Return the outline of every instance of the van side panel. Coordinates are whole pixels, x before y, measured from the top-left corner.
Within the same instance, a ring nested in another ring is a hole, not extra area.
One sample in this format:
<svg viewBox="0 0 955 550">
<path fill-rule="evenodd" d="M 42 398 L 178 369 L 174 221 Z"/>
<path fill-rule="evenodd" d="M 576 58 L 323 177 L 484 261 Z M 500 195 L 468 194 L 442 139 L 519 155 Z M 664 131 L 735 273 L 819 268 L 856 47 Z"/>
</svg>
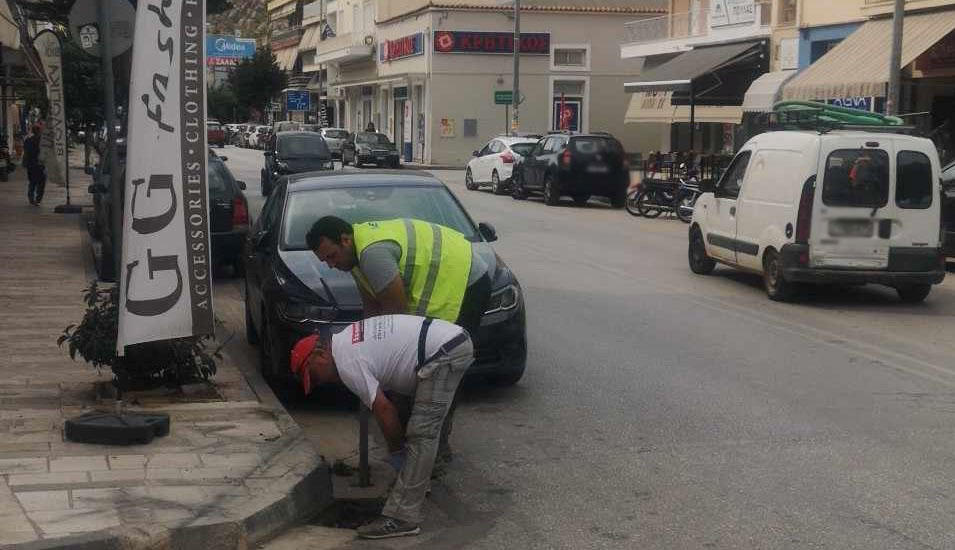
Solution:
<svg viewBox="0 0 955 550">
<path fill-rule="evenodd" d="M 779 251 L 784 244 L 791 241 L 792 229 L 787 238 L 787 226 L 794 226 L 802 184 L 812 174 L 814 162 L 808 162 L 808 158 L 815 158 L 817 147 L 811 146 L 803 150 L 764 149 L 757 152 L 751 164 L 752 173 L 747 179 L 747 187 L 741 192 L 737 232 L 739 243 L 746 243 L 740 248 L 750 253 L 737 255 L 740 266 L 761 271 L 763 253 L 769 246 Z"/>
</svg>

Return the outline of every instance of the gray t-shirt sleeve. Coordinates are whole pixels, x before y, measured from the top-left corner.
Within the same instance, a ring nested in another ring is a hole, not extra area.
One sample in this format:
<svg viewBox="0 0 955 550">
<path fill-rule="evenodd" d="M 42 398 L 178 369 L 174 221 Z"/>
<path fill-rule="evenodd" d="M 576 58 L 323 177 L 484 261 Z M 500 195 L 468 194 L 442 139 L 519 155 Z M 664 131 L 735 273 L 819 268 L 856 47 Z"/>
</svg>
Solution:
<svg viewBox="0 0 955 550">
<path fill-rule="evenodd" d="M 398 264 L 401 254 L 400 246 L 392 241 L 381 241 L 366 247 L 362 253 L 359 262 L 359 267 L 376 294 L 380 292 L 400 274 Z"/>
</svg>

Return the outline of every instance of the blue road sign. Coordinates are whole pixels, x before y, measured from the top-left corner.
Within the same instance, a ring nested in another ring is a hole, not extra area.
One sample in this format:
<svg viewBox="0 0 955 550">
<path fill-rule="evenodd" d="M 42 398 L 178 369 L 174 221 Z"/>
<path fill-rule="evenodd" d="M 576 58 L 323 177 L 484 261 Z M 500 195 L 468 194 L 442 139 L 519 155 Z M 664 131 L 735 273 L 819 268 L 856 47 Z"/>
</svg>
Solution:
<svg viewBox="0 0 955 550">
<path fill-rule="evenodd" d="M 286 111 L 310 111 L 310 96 L 308 90 L 288 90 L 286 98 Z"/>
</svg>

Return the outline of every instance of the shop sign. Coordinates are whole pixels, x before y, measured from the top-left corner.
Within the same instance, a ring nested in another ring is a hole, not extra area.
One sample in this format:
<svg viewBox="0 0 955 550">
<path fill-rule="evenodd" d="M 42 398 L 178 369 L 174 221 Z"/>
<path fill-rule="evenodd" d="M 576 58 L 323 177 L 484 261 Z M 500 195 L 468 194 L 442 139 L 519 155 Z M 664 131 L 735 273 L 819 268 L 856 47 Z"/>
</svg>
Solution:
<svg viewBox="0 0 955 550">
<path fill-rule="evenodd" d="M 710 26 L 713 28 L 732 25 L 755 22 L 756 14 L 756 4 L 755 0 L 713 0 L 710 11 Z"/>
<path fill-rule="evenodd" d="M 433 40 L 434 51 L 438 53 L 506 54 L 514 54 L 514 34 L 509 32 L 438 31 L 435 30 Z M 550 55 L 550 33 L 521 33 L 520 44 L 520 54 L 525 55 Z"/>
<path fill-rule="evenodd" d="M 256 47 L 256 40 L 247 38 L 237 38 L 232 36 L 222 35 L 206 35 L 206 57 L 207 65 L 212 66 L 235 66 L 243 59 L 250 58 L 255 55 Z"/>
<path fill-rule="evenodd" d="M 382 43 L 379 49 L 379 60 L 381 63 L 423 54 L 424 33 L 417 33 L 412 35 L 407 36 L 393 40 L 387 40 Z"/>
<path fill-rule="evenodd" d="M 856 109 L 873 112 L 874 98 L 870 96 L 869 97 L 861 96 L 846 96 L 848 97 L 830 98 L 825 100 L 826 103 L 832 105 L 840 107 Z"/>
<path fill-rule="evenodd" d="M 955 69 L 955 31 L 947 35 L 942 39 L 917 58 L 915 68 L 920 71 Z"/>
</svg>

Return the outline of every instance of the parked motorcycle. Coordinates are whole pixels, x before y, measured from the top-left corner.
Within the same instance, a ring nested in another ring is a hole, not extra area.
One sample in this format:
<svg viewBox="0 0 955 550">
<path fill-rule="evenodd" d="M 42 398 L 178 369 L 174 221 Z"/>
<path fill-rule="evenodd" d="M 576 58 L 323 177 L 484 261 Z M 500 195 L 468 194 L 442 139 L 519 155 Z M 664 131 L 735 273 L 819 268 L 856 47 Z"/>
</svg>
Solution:
<svg viewBox="0 0 955 550">
<path fill-rule="evenodd" d="M 690 223 L 696 201 L 701 194 L 695 171 L 691 169 L 685 163 L 680 165 L 680 174 L 677 181 L 646 179 L 641 187 L 640 191 L 627 198 L 626 209 L 634 215 L 641 215 L 648 218 L 655 218 L 666 212 L 675 213 L 678 218 L 685 223 Z M 631 208 L 635 209 L 637 213 L 632 212 Z"/>
</svg>

